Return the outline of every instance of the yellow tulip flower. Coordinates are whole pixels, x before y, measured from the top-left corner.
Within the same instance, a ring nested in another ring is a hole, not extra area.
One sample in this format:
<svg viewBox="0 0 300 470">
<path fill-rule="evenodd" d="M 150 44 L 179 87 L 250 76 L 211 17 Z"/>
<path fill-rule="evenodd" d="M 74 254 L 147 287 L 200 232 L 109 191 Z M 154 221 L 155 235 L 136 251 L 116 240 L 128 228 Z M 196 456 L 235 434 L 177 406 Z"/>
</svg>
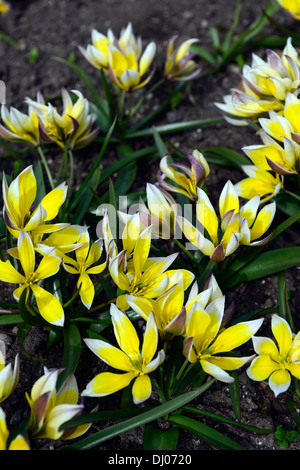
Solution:
<svg viewBox="0 0 300 470">
<path fill-rule="evenodd" d="M 115 36 L 112 30 L 108 29 L 106 36 L 95 29 L 93 29 L 91 34 L 92 44 L 88 45 L 85 50 L 82 46 L 78 46 L 80 51 L 89 63 L 90 62 L 95 68 L 102 69 L 107 72 L 109 67 L 108 66 L 109 53 L 108 46 L 111 45 L 117 44 L 124 54 L 130 49 L 132 50 L 137 58 L 141 55 L 142 47 L 142 41 L 140 37 L 136 38 L 133 32 L 131 23 L 129 22 L 126 28 L 122 28 L 119 39 Z"/>
<path fill-rule="evenodd" d="M 270 110 L 279 111 L 283 110 L 287 93 L 293 93 L 298 89 L 300 74 L 300 61 L 296 50 L 291 43 L 291 38 L 288 38 L 287 42 L 280 56 L 272 50 L 268 50 L 266 62 L 255 54 L 252 55 L 252 62 L 251 66 L 245 64 L 242 71 L 242 84 L 244 89 L 233 88 L 230 95 L 224 96 L 224 103 L 215 103 L 217 107 L 227 114 L 235 117 L 250 118 L 256 119 Z"/>
<path fill-rule="evenodd" d="M 75 260 L 67 255 L 63 255 L 63 265 L 67 272 L 79 275 L 77 283 L 77 288 L 80 289 L 79 294 L 82 302 L 88 310 L 91 306 L 95 295 L 95 290 L 94 285 L 90 277 L 90 275 L 102 273 L 107 265 L 106 261 L 100 264 L 96 264 L 99 260 L 102 254 L 102 240 L 96 240 L 90 247 L 90 236 L 88 231 L 88 227 L 83 227 L 82 232 L 78 239 L 78 244 L 81 246 L 75 250 Z"/>
<path fill-rule="evenodd" d="M 165 341 L 169 341 L 175 336 L 182 335 L 185 329 L 186 311 L 184 304 L 184 292 L 190 283 L 185 285 L 186 278 L 184 279 L 183 273 L 179 271 L 170 276 L 169 276 L 171 287 L 163 294 L 156 299 L 150 299 L 131 295 L 127 295 L 127 301 L 130 307 L 144 319 L 147 320 L 152 312 L 153 312 L 156 324 L 161 338 Z"/>
<path fill-rule="evenodd" d="M 1 107 L 1 117 L 4 125 L 0 124 L 0 136 L 6 140 L 19 143 L 29 144 L 35 147 L 39 146 L 42 143 L 50 140 L 44 131 L 41 124 L 37 113 L 32 106 L 28 105 L 28 116 L 12 106 L 9 111 L 4 104 Z"/>
<path fill-rule="evenodd" d="M 135 52 L 131 49 L 124 53 L 123 51 L 114 45 L 108 45 L 109 54 L 108 63 L 109 74 L 112 81 L 120 88 L 127 92 L 131 92 L 146 85 L 152 78 L 154 71 L 148 75 L 145 79 L 143 78 L 151 65 L 154 59 L 156 51 L 156 46 L 154 42 L 150 42 L 140 57 L 136 56 Z"/>
<path fill-rule="evenodd" d="M 25 437 L 20 434 L 19 434 L 14 438 L 13 438 L 8 447 L 9 437 L 9 431 L 7 427 L 6 418 L 5 412 L 4 412 L 2 408 L 0 408 L 0 450 L 12 450 L 16 451 L 17 450 L 30 450 L 30 447 L 28 441 Z"/>
<path fill-rule="evenodd" d="M 262 129 L 258 133 L 262 140 L 263 144 L 246 146 L 242 149 L 257 168 L 258 170 L 267 171 L 271 170 L 278 174 L 283 175 L 293 174 L 297 172 L 294 167 L 295 161 L 297 161 L 297 154 L 298 146 L 295 142 L 291 144 L 290 140 L 285 139 L 284 146 L 282 146 Z"/>
<path fill-rule="evenodd" d="M 12 283 L 21 285 L 13 291 L 14 298 L 18 301 L 25 290 L 27 299 L 31 290 L 35 298 L 39 312 L 44 319 L 51 324 L 58 326 L 63 326 L 64 322 L 64 315 L 63 308 L 58 299 L 51 293 L 42 288 L 39 284 L 40 281 L 55 275 L 58 271 L 61 263 L 61 259 L 55 256 L 47 256 L 43 257 L 38 267 L 35 270 L 35 252 L 33 244 L 30 237 L 26 232 L 20 231 L 18 242 L 18 255 L 24 274 L 20 274 L 13 266 L 9 260 L 5 261 L 0 260 L 0 280 L 4 282 Z"/>
<path fill-rule="evenodd" d="M 86 389 L 82 392 L 82 396 L 97 397 L 107 396 L 120 390 L 126 387 L 134 380 L 132 390 L 133 400 L 135 404 L 142 403 L 150 397 L 152 390 L 151 381 L 148 374 L 154 371 L 163 361 L 165 357 L 163 350 L 160 350 L 155 358 L 153 358 L 157 350 L 158 338 L 158 333 L 153 314 L 151 313 L 147 321 L 144 336 L 142 348 L 140 352 L 140 342 L 136 331 L 133 325 L 127 316 L 114 305 L 112 304 L 110 309 L 115 336 L 120 349 L 104 341 L 95 339 L 84 339 L 86 345 L 102 360 L 112 367 L 125 372 L 122 374 L 118 373 L 104 372 L 99 374 L 87 384 Z"/>
<path fill-rule="evenodd" d="M 225 329 L 221 329 L 222 319 L 223 319 L 225 298 L 222 296 L 211 302 L 204 308 L 195 302 L 187 315 L 185 336 L 183 350 L 184 355 L 191 363 L 200 362 L 202 369 L 208 374 L 223 382 L 228 383 L 235 381 L 226 371 L 231 371 L 239 368 L 254 357 L 234 357 L 230 352 L 245 343 L 255 334 L 262 324 L 263 319 L 239 323 Z"/>
<path fill-rule="evenodd" d="M 48 233 L 65 228 L 69 224 L 50 224 L 46 223 L 56 217 L 60 208 L 64 202 L 67 194 L 67 186 L 63 183 L 48 193 L 42 200 L 35 209 L 31 213 L 31 208 L 35 201 L 37 190 L 37 182 L 31 165 L 25 169 L 8 185 L 5 175 L 3 175 L 3 183 L 4 219 L 7 227 L 11 234 L 17 239 L 21 230 L 30 233 L 34 242 L 39 241 L 44 233 Z"/>
<path fill-rule="evenodd" d="M 33 386 L 30 394 L 26 393 L 26 397 L 31 409 L 30 420 L 28 430 L 30 437 L 37 439 L 45 438 L 54 440 L 63 439 L 71 439 L 80 436 L 88 430 L 91 424 L 87 424 L 68 429 L 60 430 L 62 424 L 81 414 L 83 410 L 83 405 L 77 404 L 79 396 L 77 382 L 73 374 L 69 376 L 58 391 L 56 389 L 57 379 L 61 370 L 57 369 L 48 370 L 45 366 L 43 376 L 38 379 Z"/>
<path fill-rule="evenodd" d="M 139 297 L 156 298 L 163 294 L 170 287 L 170 281 L 169 276 L 173 271 L 167 270 L 176 258 L 178 254 L 172 254 L 164 258 L 154 259 L 147 257 L 149 256 L 151 241 L 151 227 L 147 227 L 139 236 L 134 249 L 132 259 L 127 263 L 125 250 L 121 252 L 109 263 L 109 270 L 111 277 L 115 283 L 124 293 L 119 295 L 117 299 L 117 306 L 122 310 L 127 310 L 129 306 L 126 298 L 126 294 L 130 294 Z M 182 272 L 187 279 L 191 279 L 191 272 L 182 269 Z"/>
<path fill-rule="evenodd" d="M 86 146 L 97 136 L 99 129 L 91 130 L 96 118 L 96 114 L 89 114 L 89 103 L 87 99 L 83 97 L 82 93 L 77 90 L 72 90 L 72 93 L 77 96 L 77 100 L 74 104 L 68 92 L 62 88 L 62 103 L 63 105 L 62 114 L 59 114 L 56 108 L 50 102 L 46 105 L 43 97 L 39 92 L 37 101 L 26 98 L 25 100 L 31 107 L 35 109 L 44 130 L 49 139 L 57 143 L 63 149 L 66 144 L 69 149 L 78 148 L 82 148 Z"/>
<path fill-rule="evenodd" d="M 6 347 L 4 342 L 0 339 L 0 403 L 7 399 L 14 391 L 18 383 L 19 379 L 19 372 L 20 364 L 19 357 L 20 356 L 16 355 L 14 363 L 14 367 L 12 367 L 12 364 L 5 364 L 6 358 Z"/>
<path fill-rule="evenodd" d="M 253 359 L 250 366 L 247 370 L 248 376 L 255 381 L 263 381 L 268 379 L 269 386 L 274 393 L 275 397 L 288 390 L 291 382 L 291 375 L 300 380 L 300 332 L 295 335 L 293 334 L 289 325 L 286 320 L 275 314 L 272 317 L 271 326 L 273 334 L 276 340 L 277 344 L 271 339 L 267 337 L 252 337 L 254 350 L 258 356 Z"/>
<path fill-rule="evenodd" d="M 175 201 L 166 191 L 153 184 L 147 183 L 146 188 L 147 205 L 141 200 L 139 204 L 139 215 L 142 222 L 145 227 L 152 225 L 152 238 L 156 237 L 164 239 L 168 239 L 173 238 L 176 225 L 176 218 L 178 211 L 177 203 Z"/>
<path fill-rule="evenodd" d="M 214 261 L 223 261 L 225 257 L 230 255 L 238 248 L 240 244 L 251 245 L 257 245 L 266 243 L 270 236 L 267 237 L 262 240 L 256 240 L 260 237 L 269 229 L 275 215 L 276 206 L 274 202 L 266 206 L 257 214 L 258 207 L 260 202 L 259 195 L 253 198 L 240 209 L 238 194 L 232 183 L 229 180 L 225 185 L 221 193 L 219 200 L 219 209 L 220 221 L 207 195 L 202 189 L 198 188 L 198 199 L 196 203 L 196 212 L 199 228 L 194 226 L 186 219 L 182 217 L 177 217 L 178 222 L 185 237 L 205 255 L 210 257 Z M 202 232 L 200 228 L 204 228 L 210 238 L 208 240 Z M 219 238 L 219 228 L 222 232 L 222 236 Z"/>
<path fill-rule="evenodd" d="M 248 178 L 243 179 L 239 182 L 235 184 L 235 188 L 239 196 L 240 196 L 246 199 L 251 199 L 255 196 L 259 195 L 261 198 L 260 202 L 262 203 L 274 197 L 282 191 L 284 190 L 283 176 L 277 174 L 273 175 L 272 171 L 262 170 L 258 169 L 255 165 L 244 165 L 241 167 L 246 174 Z"/>
<path fill-rule="evenodd" d="M 191 155 L 187 153 L 187 157 L 190 163 L 190 167 L 184 164 L 174 163 L 168 164 L 168 154 L 160 160 L 160 170 L 158 173 L 158 182 L 161 187 L 166 190 L 180 193 L 185 195 L 190 199 L 196 201 L 197 199 L 197 188 L 202 186 L 205 180 L 210 173 L 210 169 L 208 164 L 202 153 L 195 149 Z M 164 180 L 167 178 L 174 182 L 176 186 L 169 184 Z"/>
<path fill-rule="evenodd" d="M 187 81 L 191 80 L 195 78 L 201 73 L 202 69 L 193 59 L 198 55 L 189 53 L 190 48 L 193 43 L 198 42 L 198 39 L 194 38 L 186 40 L 179 46 L 175 48 L 174 44 L 178 36 L 176 35 L 171 37 L 167 44 L 166 59 L 165 63 L 164 76 L 169 80 L 174 80 Z"/>
<path fill-rule="evenodd" d="M 277 1 L 281 7 L 288 11 L 296 20 L 300 20 L 300 1 L 298 0 L 277 0 Z"/>
</svg>

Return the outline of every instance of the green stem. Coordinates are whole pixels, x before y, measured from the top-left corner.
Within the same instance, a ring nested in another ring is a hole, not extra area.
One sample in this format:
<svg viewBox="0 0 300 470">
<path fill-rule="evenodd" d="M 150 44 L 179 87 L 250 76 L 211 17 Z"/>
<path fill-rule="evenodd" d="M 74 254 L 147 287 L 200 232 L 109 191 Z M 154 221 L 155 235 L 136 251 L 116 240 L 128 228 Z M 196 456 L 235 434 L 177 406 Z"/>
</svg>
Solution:
<svg viewBox="0 0 300 470">
<path fill-rule="evenodd" d="M 165 82 L 165 78 L 163 78 L 160 80 L 149 89 L 145 95 L 143 95 L 133 108 L 130 111 L 128 115 L 128 120 L 127 118 L 126 126 L 127 126 L 129 122 L 134 115 L 138 110 L 148 96 L 156 90 L 161 84 Z"/>
<path fill-rule="evenodd" d="M 285 190 L 285 193 L 289 194 L 291 196 L 299 201 L 300 201 L 300 196 L 299 196 L 292 192 L 287 190 Z"/>
<path fill-rule="evenodd" d="M 210 259 L 205 268 L 198 281 L 199 289 L 200 291 L 203 287 L 203 286 L 210 275 L 213 271 L 216 266 L 217 262 L 213 261 Z"/>
<path fill-rule="evenodd" d="M 175 238 L 173 238 L 173 240 L 178 247 L 190 258 L 194 265 L 198 266 L 199 268 L 199 264 L 197 260 L 184 246 L 180 241 Z"/>
<path fill-rule="evenodd" d="M 66 206 L 68 206 L 72 190 L 73 183 L 74 177 L 74 162 L 73 153 L 71 149 L 70 148 L 68 152 L 69 156 L 69 161 L 70 165 L 69 166 L 70 172 L 68 188 L 68 192 L 66 200 Z"/>
<path fill-rule="evenodd" d="M 89 313 L 100 309 L 104 307 L 109 305 L 117 300 L 117 296 L 116 298 L 112 299 L 109 300 L 90 309 L 89 308 Z"/>
<path fill-rule="evenodd" d="M 39 153 L 41 159 L 45 169 L 51 189 L 54 189 L 55 186 L 54 185 L 53 179 L 51 173 L 46 159 L 42 149 L 39 145 L 37 148 L 37 149 Z"/>
</svg>

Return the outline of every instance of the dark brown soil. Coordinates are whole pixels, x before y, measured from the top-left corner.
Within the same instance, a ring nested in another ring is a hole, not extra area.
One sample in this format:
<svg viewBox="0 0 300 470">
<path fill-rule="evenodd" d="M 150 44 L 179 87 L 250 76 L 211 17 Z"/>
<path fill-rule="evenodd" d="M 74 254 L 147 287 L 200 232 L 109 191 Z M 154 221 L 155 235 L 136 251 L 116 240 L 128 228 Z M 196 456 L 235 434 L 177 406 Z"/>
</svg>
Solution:
<svg viewBox="0 0 300 470">
<path fill-rule="evenodd" d="M 232 23 L 236 1 L 206 0 L 176 2 L 169 0 L 127 0 L 44 0 L 30 1 L 11 1 L 12 9 L 6 16 L 0 18 L 0 30 L 20 43 L 21 49 L 16 49 L 4 41 L 0 41 L 0 78 L 6 83 L 6 105 L 25 110 L 23 102 L 25 97 L 35 98 L 39 90 L 46 96 L 54 99 L 59 96 L 61 87 L 68 90 L 79 89 L 89 98 L 89 94 L 80 78 L 68 67 L 53 60 L 53 56 L 68 58 L 71 53 L 75 54 L 77 63 L 85 68 L 95 87 L 101 93 L 99 73 L 84 60 L 77 49 L 78 44 L 84 46 L 90 43 L 91 29 L 95 28 L 104 33 L 111 27 L 116 34 L 131 21 L 136 35 L 142 35 L 145 45 L 152 39 L 158 44 L 157 77 L 161 71 L 166 43 L 172 35 L 178 34 L 181 40 L 198 37 L 202 46 L 212 49 L 209 27 L 220 25 L 226 30 Z M 16 328 L 2 328 L 0 336 L 7 343 L 8 361 L 12 361 L 18 351 L 21 357 L 21 373 L 19 386 L 16 391 L 3 405 L 10 428 L 19 423 L 28 411 L 25 395 L 31 388 L 35 380 L 42 375 L 43 367 L 59 367 L 62 359 L 62 348 L 58 345 L 50 350 L 46 351 L 47 333 L 38 329 L 32 329 L 24 344 L 27 353 L 45 361 L 33 362 L 20 350 L 16 335 Z M 213 103 L 223 101 L 223 97 L 239 80 L 239 68 L 233 63 L 216 74 L 196 81 L 192 84 L 191 91 L 195 104 L 185 95 L 177 108 L 169 111 L 157 124 L 218 117 L 220 113 Z M 285 396 L 274 397 L 266 384 L 250 382 L 244 371 L 240 373 L 242 422 L 261 428 L 275 428 L 280 425 L 287 430 L 296 428 L 285 406 Z M 238 128 L 222 123 L 166 137 L 165 141 L 185 152 L 217 145 L 225 146 L 239 152 L 243 145 L 254 144 L 257 139 L 250 128 Z M 269 277 L 245 284 L 226 292 L 227 302 L 235 300 L 237 317 L 258 309 L 277 306 L 277 276 Z M 256 435 L 207 420 L 205 421 L 250 450 L 280 450 L 272 435 Z M 217 382 L 209 391 L 195 403 L 200 407 L 234 419 L 228 386 Z M 212 165 L 207 185 L 212 198 L 217 199 L 220 190 L 228 179 L 237 182 L 242 176 L 240 171 Z M 143 449 L 143 429 L 137 429 L 107 442 L 96 449 L 133 450 Z M 81 391 L 102 366 L 88 351 L 84 350 L 76 376 Z M 300 326 L 299 295 L 299 270 L 295 268 L 287 272 L 288 288 L 291 294 L 290 306 L 295 320 Z M 98 145 L 94 144 L 83 152 L 75 152 L 77 182 L 87 173 L 99 151 Z M 243 4 L 239 33 L 251 24 L 268 2 L 256 2 L 245 0 Z M 157 169 L 157 161 L 141 163 L 134 191 L 144 191 L 146 181 L 154 182 Z M 268 249 L 299 244 L 299 226 L 294 226 L 271 244 Z M 182 432 L 178 450 L 207 450 L 210 446 Z M 118 407 L 120 397 L 117 393 L 112 397 L 99 400 L 86 400 L 87 408 L 92 409 L 97 403 L 101 409 Z M 60 449 L 63 442 L 39 442 L 32 442 L 32 448 Z M 160 101 L 160 94 L 150 97 L 143 111 L 148 112 Z M 14 162 L 10 159 L 5 159 L 0 162 L 1 169 L 8 173 L 12 171 Z M 1 301 L 10 301 L 11 288 L 1 284 Z M 55 150 L 48 150 L 49 166 L 55 171 L 55 160 L 59 152 Z M 293 21 L 281 12 L 275 18 L 289 27 L 293 27 Z M 38 54 L 36 62 L 32 65 L 29 60 L 31 48 L 37 48 Z M 104 166 L 109 165 L 115 156 L 111 152 L 103 161 Z M 28 163 L 35 161 L 39 157 L 34 153 L 28 156 Z M 300 444 L 297 440 L 289 449 L 300 450 Z M 267 31 L 271 33 L 279 33 L 269 25 Z M 245 59 L 249 60 L 251 51 L 246 51 Z M 264 49 L 257 49 L 256 53 L 264 55 Z M 266 316 L 266 325 L 270 324 L 270 318 Z"/>
</svg>

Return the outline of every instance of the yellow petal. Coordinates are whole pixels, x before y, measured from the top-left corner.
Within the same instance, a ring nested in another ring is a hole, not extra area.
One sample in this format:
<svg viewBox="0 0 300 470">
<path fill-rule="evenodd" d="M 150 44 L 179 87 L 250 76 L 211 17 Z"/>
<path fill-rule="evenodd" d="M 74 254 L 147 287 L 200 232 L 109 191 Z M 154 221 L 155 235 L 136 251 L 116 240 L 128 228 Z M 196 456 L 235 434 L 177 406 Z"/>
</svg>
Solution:
<svg viewBox="0 0 300 470">
<path fill-rule="evenodd" d="M 110 310 L 111 315 L 116 339 L 121 349 L 133 360 L 140 361 L 139 343 L 139 339 L 136 331 L 133 325 L 129 319 L 126 314 L 121 311 L 112 303 Z"/>
<path fill-rule="evenodd" d="M 144 337 L 143 341 L 142 352 L 142 360 L 144 366 L 150 363 L 155 353 L 157 348 L 158 338 L 158 334 L 156 325 L 153 313 L 151 312 L 147 321 Z"/>
<path fill-rule="evenodd" d="M 26 450 L 30 450 L 30 447 L 28 442 L 26 438 L 23 436 L 19 434 L 11 442 L 8 450 L 15 450 L 13 451 L 19 450 L 23 451 Z M 1 449 L 1 445 L 0 447 Z"/>
<path fill-rule="evenodd" d="M 18 240 L 18 252 L 20 261 L 24 272 L 26 277 L 34 272 L 35 268 L 35 253 L 33 245 L 30 236 L 25 232 L 21 231 Z"/>
<path fill-rule="evenodd" d="M 276 397 L 281 393 L 287 391 L 289 387 L 291 382 L 291 378 L 290 374 L 288 370 L 282 369 L 281 370 L 277 370 L 272 373 L 269 379 L 269 385 L 270 387 L 273 391 Z"/>
<path fill-rule="evenodd" d="M 133 255 L 133 259 L 135 274 L 139 277 L 144 270 L 144 266 L 148 257 L 150 249 L 151 241 L 151 227 L 147 227 L 140 235 L 136 243 Z"/>
<path fill-rule="evenodd" d="M 255 240 L 257 239 L 265 233 L 269 228 L 274 218 L 276 209 L 276 204 L 277 203 L 273 202 L 271 203 L 266 205 L 258 214 L 251 230 L 251 240 Z"/>
<path fill-rule="evenodd" d="M 272 323 L 271 327 L 275 338 L 278 344 L 280 353 L 283 357 L 287 357 L 288 354 L 292 346 L 292 334 L 291 329 L 288 323 L 282 318 L 278 315 L 272 315 Z"/>
<path fill-rule="evenodd" d="M 12 265 L 10 261 L 8 260 L 4 262 L 0 259 L 0 280 L 4 282 L 20 284 L 24 284 L 25 280 L 24 276 L 19 273 Z"/>
<path fill-rule="evenodd" d="M 143 402 L 149 398 L 151 394 L 152 388 L 150 378 L 146 375 L 141 375 L 136 378 L 133 385 L 132 390 L 133 400 L 135 404 L 138 404 Z"/>
<path fill-rule="evenodd" d="M 124 352 L 110 344 L 104 341 L 95 339 L 90 339 L 88 338 L 84 340 L 87 346 L 99 357 L 113 368 L 125 371 L 133 371 L 134 369 L 130 360 Z"/>
<path fill-rule="evenodd" d="M 97 397 L 101 397 L 109 395 L 116 392 L 129 385 L 129 384 L 136 376 L 136 372 L 130 372 L 123 374 L 119 374 L 108 372 L 104 372 L 99 374 L 91 381 L 87 385 L 86 389 L 82 392 L 81 396 Z"/>
<path fill-rule="evenodd" d="M 50 277 L 54 275 L 58 272 L 61 262 L 61 259 L 57 257 L 51 256 L 44 256 L 41 261 L 36 271 L 35 272 L 36 277 L 39 279 L 44 279 Z"/>
<path fill-rule="evenodd" d="M 238 195 L 231 181 L 227 181 L 220 195 L 219 201 L 219 205 L 220 217 L 223 218 L 224 214 L 229 210 L 234 210 L 235 213 L 239 212 L 239 202 Z"/>
<path fill-rule="evenodd" d="M 63 308 L 58 299 L 52 294 L 36 284 L 33 284 L 31 287 L 35 297 L 39 311 L 42 317 L 48 322 L 54 325 L 59 326 L 63 326 L 64 322 L 64 315 Z"/>
<path fill-rule="evenodd" d="M 260 319 L 247 322 L 242 322 L 232 326 L 224 330 L 219 334 L 214 343 L 214 354 L 216 353 L 232 351 L 234 349 L 240 346 L 249 340 L 256 332 L 260 327 L 264 319 Z"/>
<path fill-rule="evenodd" d="M 86 307 L 89 310 L 93 302 L 95 294 L 95 291 L 94 286 L 89 276 L 86 272 L 82 272 L 79 277 L 77 283 L 77 288 L 79 288 L 81 284 L 80 293 L 80 297 L 82 302 Z"/>
<path fill-rule="evenodd" d="M 41 202 L 41 206 L 46 210 L 47 214 L 46 220 L 48 221 L 54 219 L 57 215 L 61 206 L 64 202 L 67 194 L 67 187 L 65 183 L 62 183 L 56 188 L 51 191 L 43 198 Z"/>
<path fill-rule="evenodd" d="M 210 237 L 214 244 L 218 244 L 218 227 L 219 223 L 214 209 L 206 193 L 202 189 L 198 188 L 197 192 L 198 198 L 196 206 L 197 219 L 202 226 L 206 229 Z"/>
</svg>

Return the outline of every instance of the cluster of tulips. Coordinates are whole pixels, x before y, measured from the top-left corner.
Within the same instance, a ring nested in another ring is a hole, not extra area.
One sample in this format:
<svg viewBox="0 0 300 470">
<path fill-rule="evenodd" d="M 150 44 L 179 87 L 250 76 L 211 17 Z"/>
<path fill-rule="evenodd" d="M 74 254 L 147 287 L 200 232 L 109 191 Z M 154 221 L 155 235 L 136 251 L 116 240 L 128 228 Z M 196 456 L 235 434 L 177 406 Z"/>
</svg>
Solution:
<svg viewBox="0 0 300 470">
<path fill-rule="evenodd" d="M 271 326 L 275 340 L 256 335 L 263 323 L 263 318 L 231 324 L 223 293 L 214 275 L 210 274 L 201 285 L 192 270 L 172 266 L 177 258 L 188 251 L 180 240 L 184 240 L 211 263 L 221 264 L 242 246 L 264 246 L 273 235 L 269 232 L 276 213 L 275 195 L 286 190 L 283 178 L 300 174 L 300 129 L 298 116 L 300 101 L 295 92 L 299 89 L 300 59 L 289 38 L 281 56 L 270 50 L 265 61 L 254 54 L 252 65 L 244 67 L 242 75 L 243 90 L 236 88 L 218 107 L 229 115 L 226 120 L 236 125 L 248 125 L 250 119 L 261 126 L 259 133 L 263 143 L 242 148 L 253 163 L 243 167 L 248 177 L 236 184 L 228 180 L 219 195 L 218 208 L 214 207 L 205 189 L 210 173 L 210 166 L 202 153 L 196 149 L 186 156 L 186 163 L 170 161 L 170 154 L 160 159 L 156 183 L 146 182 L 146 200 L 140 199 L 137 210 L 132 214 L 119 211 L 120 238 L 114 232 L 107 210 L 97 226 L 97 240 L 93 239 L 88 225 L 77 225 L 59 217 L 73 189 L 65 182 L 55 185 L 42 150 L 43 144 L 52 143 L 63 149 L 81 149 L 96 140 L 100 128 L 93 128 L 98 115 L 90 112 L 90 104 L 80 91 L 72 90 L 73 98 L 66 90 L 62 91 L 62 114 L 38 92 L 36 101 L 26 98 L 28 115 L 2 104 L 0 134 L 3 139 L 36 147 L 43 159 L 51 187 L 44 197 L 37 201 L 38 183 L 33 165 L 29 165 L 14 177 L 2 174 L 3 221 L 14 244 L 7 251 L 9 258 L 0 260 L 0 281 L 14 285 L 12 294 L 16 302 L 23 304 L 32 318 L 41 317 L 46 328 L 63 328 L 69 323 L 68 300 L 64 303 L 54 289 L 50 289 L 47 281 L 64 273 L 67 286 L 75 286 L 72 301 L 81 303 L 87 314 L 110 304 L 110 319 L 117 346 L 103 339 L 83 337 L 84 345 L 109 366 L 119 372 L 102 371 L 89 382 L 80 394 L 73 373 L 58 389 L 57 382 L 61 369 L 48 370 L 40 377 L 26 396 L 30 410 L 26 433 L 10 436 L 4 411 L 0 407 L 0 449 L 30 449 L 30 438 L 69 439 L 80 436 L 90 428 L 90 424 L 61 429 L 62 424 L 82 413 L 83 405 L 78 403 L 79 397 L 102 397 L 119 391 L 131 384 L 133 401 L 137 406 L 151 397 L 154 384 L 152 376 L 167 359 L 168 346 L 176 336 L 182 338 L 182 355 L 187 364 L 199 364 L 206 375 L 225 383 L 232 383 L 234 379 L 231 373 L 247 364 L 247 376 L 254 381 L 267 381 L 276 396 L 288 390 L 293 377 L 300 379 L 300 333 L 295 334 L 286 320 L 276 314 L 272 315 Z M 79 49 L 88 62 L 108 76 L 115 87 L 129 94 L 147 85 L 153 77 L 154 69 L 147 75 L 154 61 L 156 46 L 152 41 L 143 52 L 141 39 L 135 37 L 130 23 L 117 38 L 110 29 L 105 35 L 93 29 L 91 45 Z M 168 41 L 164 74 L 165 80 L 188 81 L 195 79 L 202 71 L 189 51 L 196 39 L 187 40 L 175 48 L 176 35 Z M 21 372 L 18 355 L 13 366 L 6 363 L 5 345 L 0 341 L 0 404 L 16 390 Z M 184 251 L 161 257 L 151 256 L 153 239 L 172 240 Z M 116 298 L 99 306 L 95 287 L 105 278 L 116 291 Z M 252 339 L 253 354 L 242 358 L 238 353 L 238 348 Z M 186 197 L 193 213 L 182 213 L 182 206 L 175 201 L 178 195 Z M 143 340 L 129 313 L 134 312 L 143 324 Z"/>
</svg>

